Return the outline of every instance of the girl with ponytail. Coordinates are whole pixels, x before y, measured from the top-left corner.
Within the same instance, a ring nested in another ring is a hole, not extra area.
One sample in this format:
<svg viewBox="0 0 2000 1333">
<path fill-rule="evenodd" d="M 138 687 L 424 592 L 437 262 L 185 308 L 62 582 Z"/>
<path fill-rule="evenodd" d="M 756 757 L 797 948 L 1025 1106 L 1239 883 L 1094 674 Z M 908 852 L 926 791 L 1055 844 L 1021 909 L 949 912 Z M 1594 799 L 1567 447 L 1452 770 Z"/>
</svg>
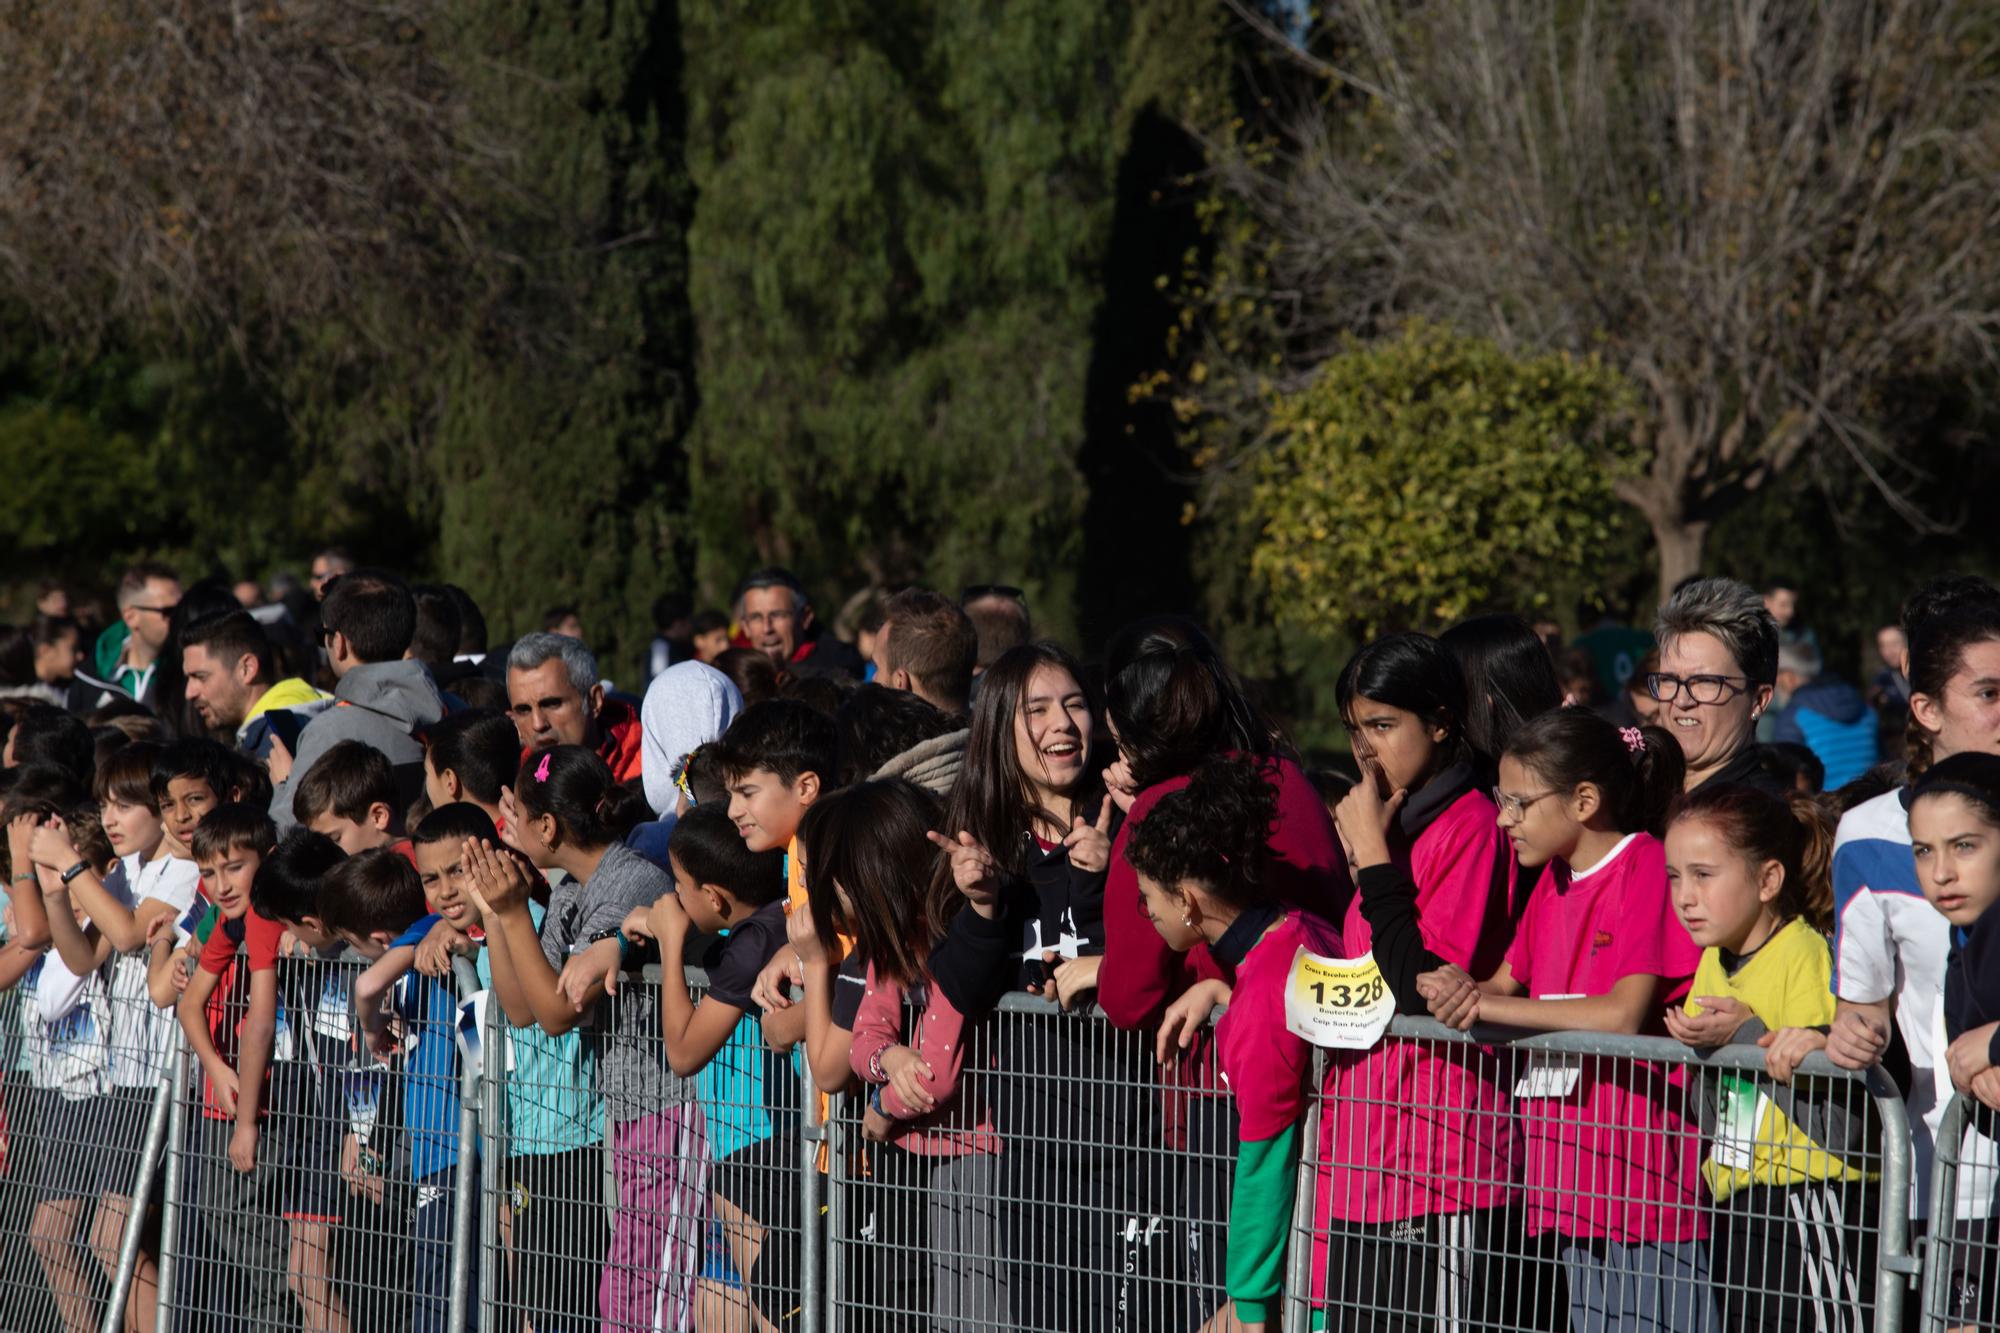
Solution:
<svg viewBox="0 0 2000 1333">
<path fill-rule="evenodd" d="M 1715 1139 L 1702 1170 L 1712 1201 L 1711 1281 L 1724 1325 L 1731 1329 L 1815 1327 L 1834 1333 L 1867 1328 L 1872 1318 L 1874 1264 L 1861 1224 L 1875 1215 L 1876 1189 L 1861 1161 L 1861 1121 L 1843 1102 L 1791 1084 L 1801 1059 L 1827 1045 L 1826 1028 L 1833 1018 L 1830 953 L 1824 933 L 1832 922 L 1831 835 L 1817 803 L 1800 793 L 1781 798 L 1741 785 L 1708 784 L 1684 799 L 1666 833 L 1667 870 L 1680 920 L 1703 953 L 1685 1009 L 1668 1011 L 1669 1033 L 1689 1045 L 1706 1048 L 1753 1041 L 1766 1048 L 1766 1067 L 1777 1087 L 1726 1074 L 1705 1076 L 1698 1103 Z"/>
<path fill-rule="evenodd" d="M 1306 1105 L 1312 1046 L 1287 1029 L 1284 988 L 1299 949 L 1333 957 L 1342 953 L 1338 928 L 1303 910 L 1287 908 L 1270 883 L 1268 839 L 1278 812 L 1277 794 L 1264 771 L 1270 760 L 1220 757 L 1203 762 L 1186 786 L 1163 796 L 1126 846 L 1145 914 L 1165 946 L 1180 955 L 1202 944 L 1234 975 L 1233 985 L 1214 978 L 1198 982 L 1164 1014 L 1156 1044 L 1163 1063 L 1185 1049 L 1217 1003 L 1229 1006 L 1215 1030 L 1216 1060 L 1237 1106 L 1239 1130 L 1228 1220 L 1225 1281 L 1238 1328 L 1258 1333 L 1277 1317 L 1286 1238 L 1298 1176 L 1299 1127 Z"/>
<path fill-rule="evenodd" d="M 510 1023 L 560 1037 L 582 1027 L 597 1058 L 597 1083 L 618 1198 L 612 1224 L 611 1252 L 598 1281 L 605 1333 L 683 1326 L 691 1319 L 694 1274 L 699 1270 L 708 1193 L 706 1128 L 692 1082 L 675 1076 L 659 1056 L 661 1021 L 647 987 L 626 987 L 606 1013 L 606 975 L 587 976 L 589 945 L 616 938 L 627 915 L 674 891 L 673 876 L 624 845 L 623 836 L 651 812 L 641 792 L 618 784 L 603 757 L 581 745 L 561 745 L 526 755 L 511 787 L 501 790 L 506 841 L 544 872 L 561 870 L 539 928 L 529 910 L 530 876 L 518 860 L 484 843 L 465 846 L 471 896 L 483 919 L 494 990 Z"/>
<path fill-rule="evenodd" d="M 1935 1091 L 1945 1052 L 1936 1043 L 1932 1018 L 1942 988 L 1949 945 L 1949 924 L 1926 900 L 1911 845 L 1907 787 L 1902 786 L 1852 808 L 1840 820 L 1833 853 L 1834 975 L 1838 1003 L 1827 1052 L 1837 1065 L 1861 1071 L 1881 1061 L 1903 1087 L 1913 1147 L 1911 1217 L 1926 1218 L 1934 1135 L 1944 1108 Z M 2000 754 L 2000 591 L 1979 577 L 1949 574 L 1924 585 L 1905 602 L 1902 621 L 1909 645 L 1908 671 L 1912 691 L 1908 765 L 1911 781 L 1941 761 L 1962 753 Z"/>
<path fill-rule="evenodd" d="M 1499 970 L 1475 987 L 1451 984 L 1442 973 L 1424 981 L 1434 1016 L 1462 1030 L 1478 1021 L 1532 1029 L 1664 1034 L 1662 1007 L 1684 996 L 1701 954 L 1673 914 L 1660 835 L 1683 782 L 1684 758 L 1676 739 L 1661 727 L 1621 728 L 1585 709 L 1542 713 L 1517 729 L 1499 760 L 1495 804 L 1521 867 L 1537 876 L 1516 935 Z M 1515 1086 L 1515 1105 L 1526 1135 L 1524 1184 L 1527 1232 L 1558 1235 L 1572 1300 L 1593 1311 L 1654 1310 L 1658 1329 L 1707 1330 L 1714 1325 L 1693 1129 L 1687 1120 L 1685 1089 L 1659 1066 L 1631 1061 L 1530 1068 Z"/>
</svg>

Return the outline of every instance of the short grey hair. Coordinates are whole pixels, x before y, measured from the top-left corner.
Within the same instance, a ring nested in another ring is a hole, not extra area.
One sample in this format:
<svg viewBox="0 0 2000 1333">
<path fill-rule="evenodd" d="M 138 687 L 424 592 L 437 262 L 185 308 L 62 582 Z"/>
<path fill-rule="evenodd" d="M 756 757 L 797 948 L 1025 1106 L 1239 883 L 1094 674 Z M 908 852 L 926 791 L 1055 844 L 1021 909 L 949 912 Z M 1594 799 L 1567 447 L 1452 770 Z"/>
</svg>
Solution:
<svg viewBox="0 0 2000 1333">
<path fill-rule="evenodd" d="M 534 671 L 550 660 L 560 658 L 573 688 L 582 696 L 586 696 L 600 680 L 596 658 L 581 641 L 569 636 L 546 632 L 532 632 L 519 638 L 508 653 L 507 666 L 509 670 Z"/>
<path fill-rule="evenodd" d="M 1754 686 L 1774 684 L 1778 665 L 1779 637 L 1778 625 L 1757 591 L 1739 580 L 1718 577 L 1697 580 L 1679 589 L 1658 609 L 1654 634 L 1663 653 L 1682 635 L 1707 633 L 1722 643 Z"/>
<path fill-rule="evenodd" d="M 1808 680 L 1816 678 L 1824 668 L 1823 658 L 1816 646 L 1808 640 L 1781 643 L 1778 654 L 1778 666 L 1780 671 L 1790 671 Z"/>
</svg>

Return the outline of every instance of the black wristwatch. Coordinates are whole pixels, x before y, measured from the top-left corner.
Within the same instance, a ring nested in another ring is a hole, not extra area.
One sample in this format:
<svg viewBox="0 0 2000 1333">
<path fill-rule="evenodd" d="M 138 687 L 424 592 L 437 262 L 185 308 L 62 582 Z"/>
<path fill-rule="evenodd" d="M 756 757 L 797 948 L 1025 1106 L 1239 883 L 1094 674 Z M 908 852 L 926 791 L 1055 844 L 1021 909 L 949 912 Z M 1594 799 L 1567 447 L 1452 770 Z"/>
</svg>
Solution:
<svg viewBox="0 0 2000 1333">
<path fill-rule="evenodd" d="M 60 880 L 65 887 L 90 868 L 88 859 L 81 859 L 61 874 Z"/>
</svg>

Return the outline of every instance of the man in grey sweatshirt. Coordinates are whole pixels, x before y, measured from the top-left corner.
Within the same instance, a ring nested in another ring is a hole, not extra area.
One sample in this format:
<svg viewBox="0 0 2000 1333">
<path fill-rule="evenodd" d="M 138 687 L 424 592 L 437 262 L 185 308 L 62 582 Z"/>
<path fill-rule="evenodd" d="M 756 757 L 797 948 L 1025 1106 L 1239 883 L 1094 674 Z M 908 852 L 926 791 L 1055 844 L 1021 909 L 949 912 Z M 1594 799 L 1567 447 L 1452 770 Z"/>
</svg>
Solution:
<svg viewBox="0 0 2000 1333">
<path fill-rule="evenodd" d="M 321 611 L 322 635 L 337 682 L 334 705 L 312 720 L 300 733 L 298 751 L 287 767 L 280 749 L 272 752 L 274 792 L 270 813 L 281 834 L 296 823 L 292 803 L 297 780 L 328 750 L 343 740 L 358 740 L 383 752 L 396 770 L 399 793 L 409 802 L 423 789 L 423 749 L 415 734 L 444 715 L 443 699 L 424 664 L 404 657 L 415 632 L 416 611 L 412 595 L 401 580 L 380 571 L 366 570 L 344 574 L 328 585 Z"/>
</svg>

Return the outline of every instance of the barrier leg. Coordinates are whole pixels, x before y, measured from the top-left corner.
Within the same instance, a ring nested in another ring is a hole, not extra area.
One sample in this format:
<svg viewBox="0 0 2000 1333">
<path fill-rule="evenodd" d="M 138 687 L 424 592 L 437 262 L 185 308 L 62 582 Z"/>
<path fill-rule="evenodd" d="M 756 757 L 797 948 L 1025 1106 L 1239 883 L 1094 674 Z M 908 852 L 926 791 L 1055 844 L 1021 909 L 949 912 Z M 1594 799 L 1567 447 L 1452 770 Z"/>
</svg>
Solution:
<svg viewBox="0 0 2000 1333">
<path fill-rule="evenodd" d="M 111 1286 L 101 1333 L 123 1333 L 125 1311 L 136 1276 L 146 1212 L 151 1200 L 154 1179 L 166 1144 L 175 1103 L 173 1078 L 164 1073 L 155 1091 L 136 1181 L 130 1194 L 126 1221 L 121 1240 L 118 1262 Z"/>
</svg>

